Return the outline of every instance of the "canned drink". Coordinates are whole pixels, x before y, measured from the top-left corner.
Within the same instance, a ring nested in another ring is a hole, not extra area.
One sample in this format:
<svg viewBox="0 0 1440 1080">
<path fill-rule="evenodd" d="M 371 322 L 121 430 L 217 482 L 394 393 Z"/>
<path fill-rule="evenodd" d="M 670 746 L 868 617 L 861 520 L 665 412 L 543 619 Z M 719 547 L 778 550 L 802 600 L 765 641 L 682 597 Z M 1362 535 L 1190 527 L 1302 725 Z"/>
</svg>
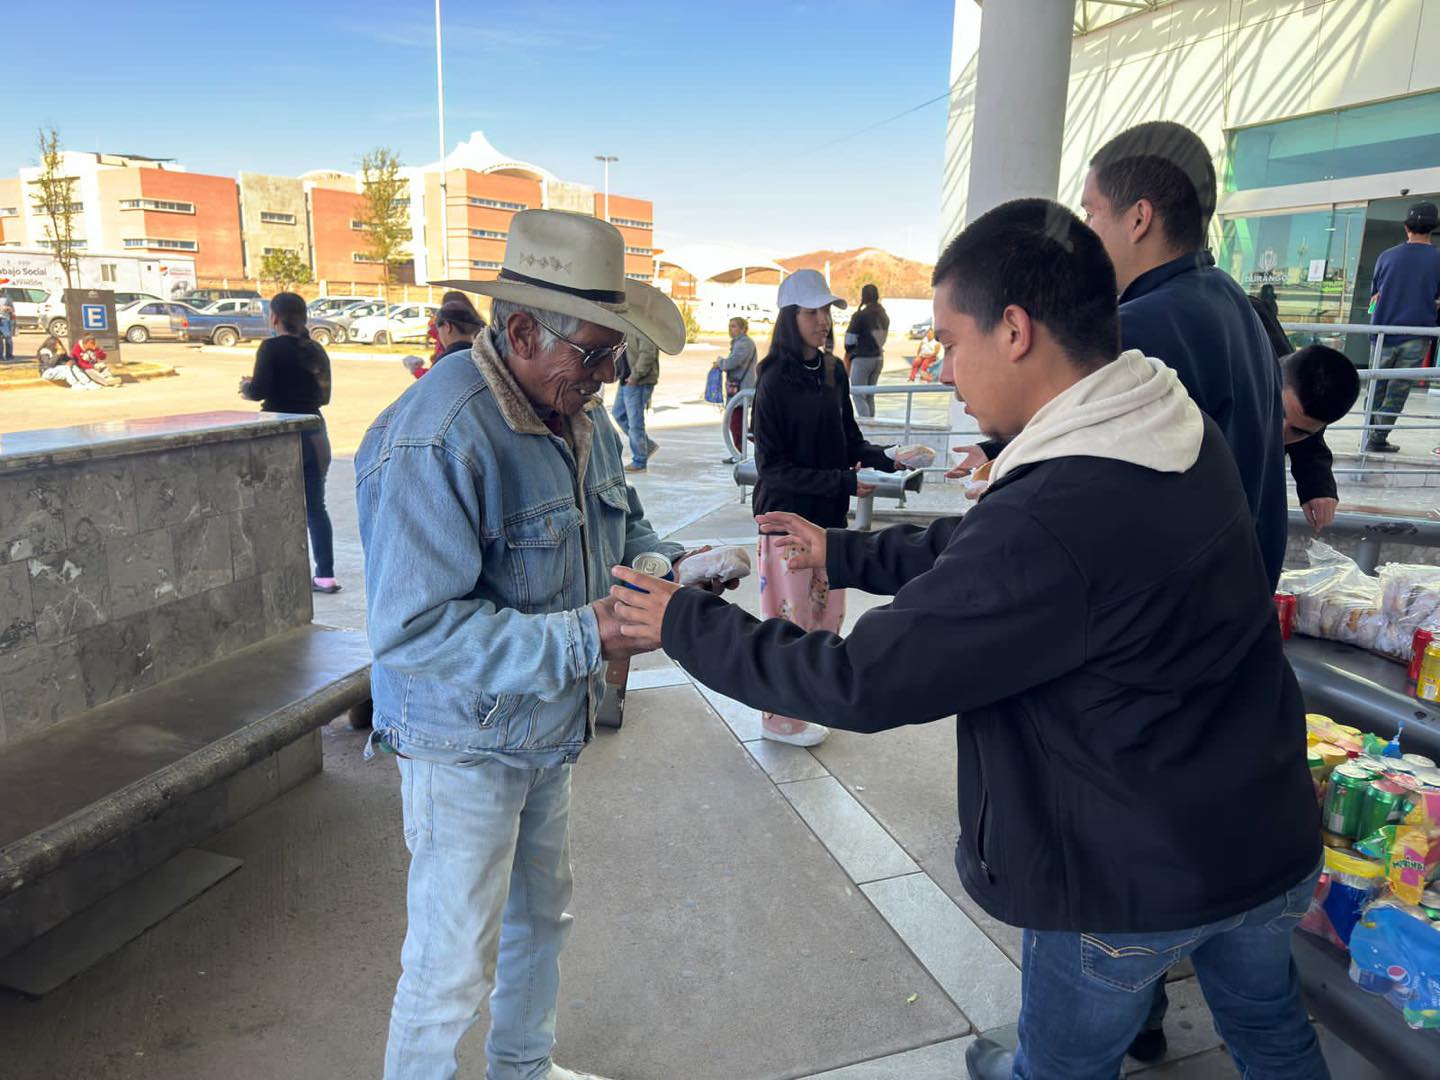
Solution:
<svg viewBox="0 0 1440 1080">
<path fill-rule="evenodd" d="M 1384 762 L 1384 770 L 1388 776 L 1401 775 L 1416 776 L 1420 768 L 1402 759 L 1389 759 Z"/>
<path fill-rule="evenodd" d="M 1307 750 L 1307 766 L 1314 782 L 1319 783 L 1325 779 L 1326 771 L 1324 757 L 1313 747 Z"/>
<path fill-rule="evenodd" d="M 1316 744 L 1313 748 L 1315 753 L 1319 754 L 1322 760 L 1322 779 L 1328 776 L 1334 768 L 1347 760 L 1347 756 L 1345 751 L 1331 743 L 1323 742 Z"/>
<path fill-rule="evenodd" d="M 1425 756 L 1417 754 L 1402 754 L 1400 760 L 1414 766 L 1431 769 L 1435 769 L 1436 765 L 1433 760 Z"/>
<path fill-rule="evenodd" d="M 673 580 L 673 569 L 670 559 L 661 553 L 653 552 L 642 552 L 633 557 L 631 564 L 632 569 L 642 574 L 662 580 Z M 649 591 L 623 581 L 622 585 L 635 591 L 645 592 Z"/>
<path fill-rule="evenodd" d="M 1365 789 L 1358 822 L 1357 837 L 1361 839 L 1371 836 L 1385 826 L 1399 821 L 1402 816 L 1406 793 L 1405 789 L 1393 781 L 1381 779 L 1374 781 Z"/>
<path fill-rule="evenodd" d="M 1416 630 L 1412 638 L 1410 663 L 1407 677 L 1409 686 L 1413 686 L 1417 683 L 1421 666 L 1427 646 L 1433 641 L 1434 636 L 1433 631 L 1421 628 Z"/>
<path fill-rule="evenodd" d="M 1370 781 L 1370 775 L 1364 770 L 1348 762 L 1337 767 L 1331 775 L 1323 815 L 1324 828 L 1330 832 L 1353 840 L 1357 837 L 1366 788 Z"/>
<path fill-rule="evenodd" d="M 1366 756 L 1360 756 L 1351 760 L 1350 764 L 1354 767 L 1363 770 L 1369 777 L 1374 778 L 1382 776 L 1386 770 L 1385 765 L 1381 760 Z"/>
<path fill-rule="evenodd" d="M 1296 615 L 1296 598 L 1293 594 L 1281 593 L 1275 593 L 1274 600 L 1277 616 L 1283 640 L 1290 640 L 1294 627 Z"/>
<path fill-rule="evenodd" d="M 1418 674 L 1415 695 L 1420 700 L 1431 702 L 1440 702 L 1440 642 L 1432 640 L 1426 647 Z"/>
</svg>

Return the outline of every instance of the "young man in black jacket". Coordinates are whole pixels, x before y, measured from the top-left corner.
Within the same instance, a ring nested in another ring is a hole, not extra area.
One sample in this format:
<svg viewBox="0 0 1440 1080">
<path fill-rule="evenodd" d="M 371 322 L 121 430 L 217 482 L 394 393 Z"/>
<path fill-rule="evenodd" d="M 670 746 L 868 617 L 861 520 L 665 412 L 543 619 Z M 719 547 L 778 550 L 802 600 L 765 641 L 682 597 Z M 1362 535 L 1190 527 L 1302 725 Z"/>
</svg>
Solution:
<svg viewBox="0 0 1440 1080">
<path fill-rule="evenodd" d="M 755 618 L 718 598 L 614 568 L 616 577 L 649 591 L 614 590 L 624 633 L 665 650 L 700 681 L 751 705 L 866 733 L 958 714 L 959 875 L 967 891 L 990 915 L 1026 929 L 1020 1043 L 1015 1059 L 983 1039 L 969 1053 L 972 1077 L 1113 1078 L 1151 1006 L 1153 988 L 1179 959 L 1191 957 L 1222 1036 L 1248 1076 L 1317 1078 L 1328 1075 L 1290 963 L 1289 934 L 1307 908 L 1320 868 L 1319 818 L 1307 769 L 1301 692 L 1286 661 L 1248 502 L 1222 433 L 1194 404 L 1170 368 L 1133 350 L 1120 355 L 1114 272 L 1097 237 L 1060 205 L 1025 199 L 986 213 L 947 248 L 935 270 L 935 327 L 946 352 L 944 374 L 987 435 L 1008 439 L 984 496 L 966 516 L 868 534 L 821 529 L 792 514 L 762 515 L 762 529 L 787 535 L 797 565 L 825 566 L 833 582 L 894 595 L 893 603 L 864 614 L 846 638 Z"/>
</svg>

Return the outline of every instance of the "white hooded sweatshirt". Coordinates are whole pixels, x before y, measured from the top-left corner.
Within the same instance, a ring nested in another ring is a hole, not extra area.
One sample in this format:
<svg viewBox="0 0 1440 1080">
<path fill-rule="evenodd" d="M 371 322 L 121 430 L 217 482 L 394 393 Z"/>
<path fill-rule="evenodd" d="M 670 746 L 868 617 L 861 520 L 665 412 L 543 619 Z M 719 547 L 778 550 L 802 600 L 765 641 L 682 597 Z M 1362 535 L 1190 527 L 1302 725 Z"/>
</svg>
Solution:
<svg viewBox="0 0 1440 1080">
<path fill-rule="evenodd" d="M 1161 472 L 1182 473 L 1197 462 L 1203 436 L 1203 416 L 1173 370 L 1137 350 L 1130 350 L 1062 392 L 1040 409 L 995 460 L 989 479 L 992 484 L 1021 466 L 1063 457 L 1085 456 L 1123 461 Z"/>
</svg>

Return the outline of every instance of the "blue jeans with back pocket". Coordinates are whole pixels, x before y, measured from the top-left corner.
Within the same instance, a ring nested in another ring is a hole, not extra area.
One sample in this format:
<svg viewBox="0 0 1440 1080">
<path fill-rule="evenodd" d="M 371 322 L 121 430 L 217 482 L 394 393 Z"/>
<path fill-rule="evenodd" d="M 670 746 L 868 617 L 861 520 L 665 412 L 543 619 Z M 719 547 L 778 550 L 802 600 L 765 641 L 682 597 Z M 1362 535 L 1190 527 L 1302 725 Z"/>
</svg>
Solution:
<svg viewBox="0 0 1440 1080">
<path fill-rule="evenodd" d="M 1153 1001 L 1154 987 L 1174 964 L 1189 956 L 1212 1015 L 1242 1077 L 1269 1080 L 1324 1080 L 1330 1076 L 1301 998 L 1297 971 L 1291 958 L 1291 933 L 1307 910 L 1319 875 L 1319 868 L 1304 880 L 1268 902 L 1220 922 L 1182 930 L 1148 933 L 1025 932 L 1019 1046 L 1013 1071 L 1017 1080 L 1116 1080 L 1128 1046 L 1145 1022 Z"/>
</svg>

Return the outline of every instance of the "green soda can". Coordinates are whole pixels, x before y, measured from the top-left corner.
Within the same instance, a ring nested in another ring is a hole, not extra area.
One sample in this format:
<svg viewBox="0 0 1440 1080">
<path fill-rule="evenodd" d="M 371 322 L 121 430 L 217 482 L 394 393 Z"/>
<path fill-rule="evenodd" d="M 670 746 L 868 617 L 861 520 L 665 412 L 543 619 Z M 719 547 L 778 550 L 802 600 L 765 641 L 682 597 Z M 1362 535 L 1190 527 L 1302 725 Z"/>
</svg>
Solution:
<svg viewBox="0 0 1440 1080">
<path fill-rule="evenodd" d="M 1401 785 L 1392 781 L 1382 779 L 1373 781 L 1364 790 L 1358 825 L 1357 838 L 1364 839 L 1379 831 L 1383 826 L 1400 821 L 1407 792 Z"/>
<path fill-rule="evenodd" d="M 1364 799 L 1365 789 L 1371 778 L 1369 773 L 1363 768 L 1348 762 L 1336 767 L 1331 775 L 1323 813 L 1324 827 L 1329 832 L 1351 839 L 1357 838 Z"/>
</svg>

